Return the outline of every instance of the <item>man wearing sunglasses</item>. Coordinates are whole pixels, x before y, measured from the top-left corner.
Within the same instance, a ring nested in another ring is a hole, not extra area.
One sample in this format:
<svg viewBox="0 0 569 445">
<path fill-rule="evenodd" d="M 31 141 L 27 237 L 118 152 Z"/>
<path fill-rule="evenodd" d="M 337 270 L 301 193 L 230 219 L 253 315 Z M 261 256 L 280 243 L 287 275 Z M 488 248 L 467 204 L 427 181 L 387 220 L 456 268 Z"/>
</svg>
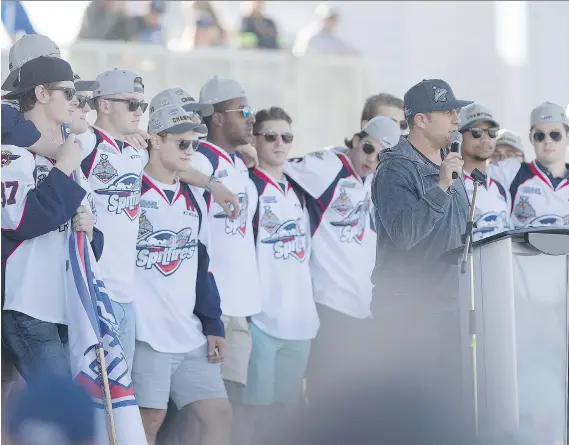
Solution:
<svg viewBox="0 0 569 445">
<path fill-rule="evenodd" d="M 511 219 L 515 228 L 555 225 L 569 226 L 569 187 L 566 186 L 569 181 L 569 169 L 565 163 L 567 148 L 569 144 L 569 120 L 561 106 L 549 102 L 545 102 L 532 110 L 530 118 L 530 131 L 529 136 L 535 151 L 536 159 L 529 163 L 521 162 L 517 159 L 513 158 L 502 161 L 489 167 L 489 173 L 509 189 L 512 200 L 512 210 Z"/>
<path fill-rule="evenodd" d="M 229 432 L 231 420 L 231 409 L 221 375 L 220 365 L 223 360 L 225 346 L 219 294 L 209 264 L 208 246 L 210 242 L 207 209 L 200 189 L 194 189 L 179 180 L 177 175 L 187 169 L 199 138 L 207 135 L 206 125 L 194 121 L 188 112 L 176 105 L 167 105 L 155 110 L 149 117 L 149 160 L 142 175 L 141 210 L 136 248 L 135 276 L 133 291 L 136 296 L 136 345 L 132 376 L 138 403 L 149 444 L 155 444 L 158 431 L 165 418 L 170 396 L 179 410 L 187 406 L 199 421 L 199 444 L 229 445 Z M 183 415 L 188 415 L 188 410 L 183 410 Z"/>
<path fill-rule="evenodd" d="M 488 108 L 478 104 L 472 104 L 462 108 L 459 114 L 461 125 L 459 130 L 463 136 L 462 150 L 461 154 L 464 161 L 464 184 L 471 200 L 475 184 L 470 174 L 475 168 L 486 174 L 488 163 L 496 147 L 496 142 L 499 129 L 499 125 Z M 497 181 L 488 175 L 486 183 L 481 185 L 478 189 L 473 237 L 474 241 L 499 233 L 510 228 L 510 199 L 509 192 Z"/>
</svg>

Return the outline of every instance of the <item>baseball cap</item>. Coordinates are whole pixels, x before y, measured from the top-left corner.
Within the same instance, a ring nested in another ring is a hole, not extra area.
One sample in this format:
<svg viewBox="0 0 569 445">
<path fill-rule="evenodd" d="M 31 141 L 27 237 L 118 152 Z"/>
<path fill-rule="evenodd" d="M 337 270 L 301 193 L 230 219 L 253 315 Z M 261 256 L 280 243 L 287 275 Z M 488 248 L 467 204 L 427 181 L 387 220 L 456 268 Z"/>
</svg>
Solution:
<svg viewBox="0 0 569 445">
<path fill-rule="evenodd" d="M 98 82 L 94 81 L 82 80 L 78 74 L 74 74 L 74 82 L 76 91 L 94 91 L 95 89 L 99 87 L 99 86 Z"/>
<path fill-rule="evenodd" d="M 404 113 L 406 118 L 411 117 L 419 113 L 423 113 L 456 109 L 457 110 L 473 103 L 472 101 L 457 100 L 449 84 L 441 79 L 425 79 L 412 87 L 405 93 L 404 100 Z"/>
<path fill-rule="evenodd" d="M 477 124 L 481 122 L 488 122 L 492 123 L 495 127 L 499 127 L 499 123 L 495 120 L 490 110 L 483 106 L 475 103 L 471 103 L 473 104 L 468 105 L 461 109 L 459 115 L 461 122 L 461 126 L 459 131 L 463 131 L 469 129 L 473 127 Z"/>
<path fill-rule="evenodd" d="M 96 80 L 99 85 L 94 91 L 93 97 L 97 97 L 125 93 L 135 93 L 139 92 L 144 93 L 144 85 L 141 77 L 130 71 L 115 69 L 113 70 L 105 71 L 98 76 Z"/>
<path fill-rule="evenodd" d="M 210 104 L 212 105 L 226 101 L 238 98 L 246 97 L 246 91 L 234 80 L 215 76 L 204 84 L 200 91 L 199 102 L 203 104 Z"/>
<path fill-rule="evenodd" d="M 506 129 L 499 129 L 497 136 L 496 145 L 505 144 L 509 145 L 523 152 L 524 150 L 522 140 L 520 136 L 516 133 L 510 130 Z"/>
<path fill-rule="evenodd" d="M 540 105 L 532 110 L 530 118 L 530 128 L 533 128 L 535 125 L 543 123 L 558 123 L 563 124 L 569 127 L 569 119 L 568 119 L 564 109 L 560 106 L 556 104 L 549 102 L 545 102 Z"/>
<path fill-rule="evenodd" d="M 169 88 L 164 90 L 159 93 L 151 100 L 149 108 L 150 115 L 159 108 L 164 106 L 173 104 L 181 106 L 185 110 L 189 112 L 196 112 L 203 116 L 210 116 L 214 112 L 212 104 L 203 104 L 198 102 L 185 90 L 179 87 L 174 88 Z"/>
<path fill-rule="evenodd" d="M 194 130 L 200 137 L 207 136 L 207 127 L 203 124 L 194 122 L 188 112 L 186 112 L 180 105 L 167 105 L 157 109 L 150 115 L 148 129 L 149 134 L 156 134 L 161 132 L 165 132 L 175 134 L 179 134 Z"/>
<path fill-rule="evenodd" d="M 13 399 L 8 401 L 7 418 L 7 427 L 11 438 L 16 439 L 18 443 L 33 444 L 66 444 L 89 443 L 96 437 L 95 414 L 95 408 L 87 391 L 75 384 L 68 376 L 59 376 L 42 373 L 26 382 L 27 386 L 19 393 L 14 394 Z"/>
<path fill-rule="evenodd" d="M 378 142 L 379 142 L 383 149 L 391 148 L 397 144 L 401 136 L 401 131 L 398 123 L 397 123 L 390 118 L 383 116 L 377 116 L 368 121 L 361 131 L 365 132 L 374 138 Z"/>
<path fill-rule="evenodd" d="M 13 44 L 9 51 L 9 73 L 1 88 L 5 91 L 12 91 L 14 81 L 17 79 L 19 70 L 24 63 L 41 56 L 56 57 L 61 58 L 61 53 L 59 47 L 47 36 L 39 34 L 28 34 L 23 36 Z"/>
<path fill-rule="evenodd" d="M 10 98 L 24 92 L 32 89 L 39 85 L 51 83 L 68 81 L 74 83 L 74 74 L 68 62 L 60 58 L 52 57 L 40 56 L 25 63 L 19 70 L 17 78 L 14 82 L 14 86 L 11 92 L 4 97 Z M 74 87 L 72 84 L 70 87 Z"/>
</svg>

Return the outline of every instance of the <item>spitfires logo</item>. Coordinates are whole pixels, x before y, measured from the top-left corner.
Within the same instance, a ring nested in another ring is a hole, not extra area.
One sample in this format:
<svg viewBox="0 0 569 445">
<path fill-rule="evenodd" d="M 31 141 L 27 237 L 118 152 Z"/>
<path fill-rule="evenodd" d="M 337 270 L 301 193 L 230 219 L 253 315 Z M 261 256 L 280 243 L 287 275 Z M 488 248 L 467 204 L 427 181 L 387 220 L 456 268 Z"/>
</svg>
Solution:
<svg viewBox="0 0 569 445">
<path fill-rule="evenodd" d="M 567 222 L 569 222 L 569 215 L 564 218 L 558 215 L 549 214 L 547 215 L 539 216 L 531 221 L 528 225 L 529 227 L 558 226 L 562 226 L 567 225 Z"/>
<path fill-rule="evenodd" d="M 343 228 L 342 229 L 340 241 L 348 243 L 354 241 L 361 244 L 364 237 L 367 218 L 369 213 L 370 201 L 369 194 L 366 194 L 365 200 L 358 202 L 340 221 L 332 221 L 330 225 Z"/>
<path fill-rule="evenodd" d="M 123 212 L 133 221 L 138 217 L 139 211 L 140 189 L 141 182 L 139 176 L 130 172 L 118 178 L 106 188 L 97 190 L 94 192 L 100 195 L 105 195 L 109 196 L 108 205 L 108 212 L 119 214 Z"/>
<path fill-rule="evenodd" d="M 273 244 L 273 251 L 275 259 L 287 259 L 293 257 L 302 263 L 306 257 L 306 234 L 301 231 L 302 224 L 300 219 L 295 220 L 289 220 L 277 226 L 268 226 L 272 229 L 270 230 L 265 227 L 270 234 L 270 236 L 260 241 L 265 244 Z"/>
<path fill-rule="evenodd" d="M 227 234 L 234 235 L 238 233 L 245 237 L 248 212 L 248 200 L 247 195 L 243 193 L 237 194 L 239 202 L 240 208 L 240 212 L 238 216 L 234 220 L 230 220 L 228 216 L 224 211 L 214 214 L 214 218 L 220 219 L 225 218 L 225 231 Z"/>
<path fill-rule="evenodd" d="M 137 267 L 148 269 L 155 267 L 165 276 L 169 276 L 178 270 L 183 260 L 192 258 L 196 250 L 197 244 L 197 240 L 192 237 L 192 228 L 185 228 L 176 233 L 169 230 L 162 230 L 149 234 L 146 238 L 137 240 L 137 259 L 136 263 Z"/>
<path fill-rule="evenodd" d="M 503 231 L 507 225 L 507 215 L 505 211 L 500 212 L 490 212 L 483 214 L 478 213 L 475 218 L 475 226 L 474 233 L 484 237 Z"/>
</svg>

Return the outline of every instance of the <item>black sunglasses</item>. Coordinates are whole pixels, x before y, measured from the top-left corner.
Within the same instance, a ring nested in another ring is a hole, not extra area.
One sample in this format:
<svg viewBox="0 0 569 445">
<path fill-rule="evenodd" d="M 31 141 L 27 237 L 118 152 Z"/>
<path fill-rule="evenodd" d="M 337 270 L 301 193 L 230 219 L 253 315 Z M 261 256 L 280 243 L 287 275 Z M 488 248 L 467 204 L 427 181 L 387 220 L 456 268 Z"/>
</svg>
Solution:
<svg viewBox="0 0 569 445">
<path fill-rule="evenodd" d="M 254 133 L 255 136 L 264 136 L 265 141 L 271 143 L 276 141 L 279 136 L 278 132 L 272 131 L 266 131 L 268 132 L 260 133 Z M 285 133 L 280 134 L 281 140 L 282 138 L 283 143 L 292 143 L 294 138 L 293 134 L 289 132 L 285 132 Z"/>
<path fill-rule="evenodd" d="M 128 103 L 128 111 L 133 112 L 134 112 L 140 107 L 143 113 L 145 112 L 149 104 L 143 101 L 140 101 L 133 99 L 108 98 L 103 99 L 115 102 L 123 102 Z"/>
<path fill-rule="evenodd" d="M 397 121 L 396 119 L 391 118 L 394 122 L 398 123 L 401 131 L 406 131 L 408 128 L 408 124 L 406 120 Z"/>
<path fill-rule="evenodd" d="M 375 152 L 375 147 L 369 142 L 364 142 L 364 143 L 362 146 L 362 150 L 363 150 L 365 154 L 371 154 Z M 377 153 L 378 161 L 381 154 Z"/>
<path fill-rule="evenodd" d="M 542 142 L 544 141 L 546 137 L 546 133 L 540 131 L 533 134 L 533 138 L 535 142 Z M 562 139 L 562 133 L 558 131 L 552 131 L 548 133 L 550 137 L 553 141 L 558 142 Z"/>
<path fill-rule="evenodd" d="M 499 128 L 492 128 L 486 129 L 476 128 L 472 128 L 465 131 L 469 131 L 474 139 L 478 139 L 482 137 L 484 133 L 487 133 L 489 137 L 493 139 L 497 137 L 497 134 L 499 130 Z"/>
<path fill-rule="evenodd" d="M 56 91 L 61 91 L 64 93 L 66 101 L 71 101 L 75 95 L 76 94 L 76 90 L 72 88 L 60 87 L 51 87 L 53 88 L 49 88 L 49 90 Z"/>
<path fill-rule="evenodd" d="M 82 109 L 88 104 L 90 105 L 91 103 L 91 98 L 90 98 L 86 96 L 78 95 L 76 93 L 75 98 L 77 99 L 78 103 L 77 108 Z"/>
</svg>

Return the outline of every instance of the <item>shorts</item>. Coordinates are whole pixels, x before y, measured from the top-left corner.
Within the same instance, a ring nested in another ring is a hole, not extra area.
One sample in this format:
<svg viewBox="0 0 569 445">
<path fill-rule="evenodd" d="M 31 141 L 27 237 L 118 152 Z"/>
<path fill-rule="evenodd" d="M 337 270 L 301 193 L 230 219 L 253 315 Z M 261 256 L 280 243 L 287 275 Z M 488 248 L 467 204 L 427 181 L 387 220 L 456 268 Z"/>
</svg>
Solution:
<svg viewBox="0 0 569 445">
<path fill-rule="evenodd" d="M 251 324 L 252 350 L 250 361 L 247 386 L 244 390 L 243 399 L 243 405 L 267 406 L 279 403 L 290 405 L 299 403 L 302 391 L 302 381 L 306 370 L 310 349 L 311 340 L 282 340 L 268 335 L 253 323 Z"/>
<path fill-rule="evenodd" d="M 226 347 L 224 360 L 221 366 L 223 379 L 233 382 L 243 386 L 247 385 L 247 373 L 252 344 L 251 335 L 246 317 L 238 317 L 221 315 L 221 318 L 224 324 L 225 332 Z"/>
<path fill-rule="evenodd" d="M 170 396 L 179 409 L 199 400 L 226 399 L 227 396 L 221 375 L 220 364 L 209 363 L 207 355 L 207 344 L 187 353 L 164 353 L 154 350 L 148 343 L 136 341 L 132 376 L 137 404 L 142 408 L 167 409 Z"/>
</svg>

